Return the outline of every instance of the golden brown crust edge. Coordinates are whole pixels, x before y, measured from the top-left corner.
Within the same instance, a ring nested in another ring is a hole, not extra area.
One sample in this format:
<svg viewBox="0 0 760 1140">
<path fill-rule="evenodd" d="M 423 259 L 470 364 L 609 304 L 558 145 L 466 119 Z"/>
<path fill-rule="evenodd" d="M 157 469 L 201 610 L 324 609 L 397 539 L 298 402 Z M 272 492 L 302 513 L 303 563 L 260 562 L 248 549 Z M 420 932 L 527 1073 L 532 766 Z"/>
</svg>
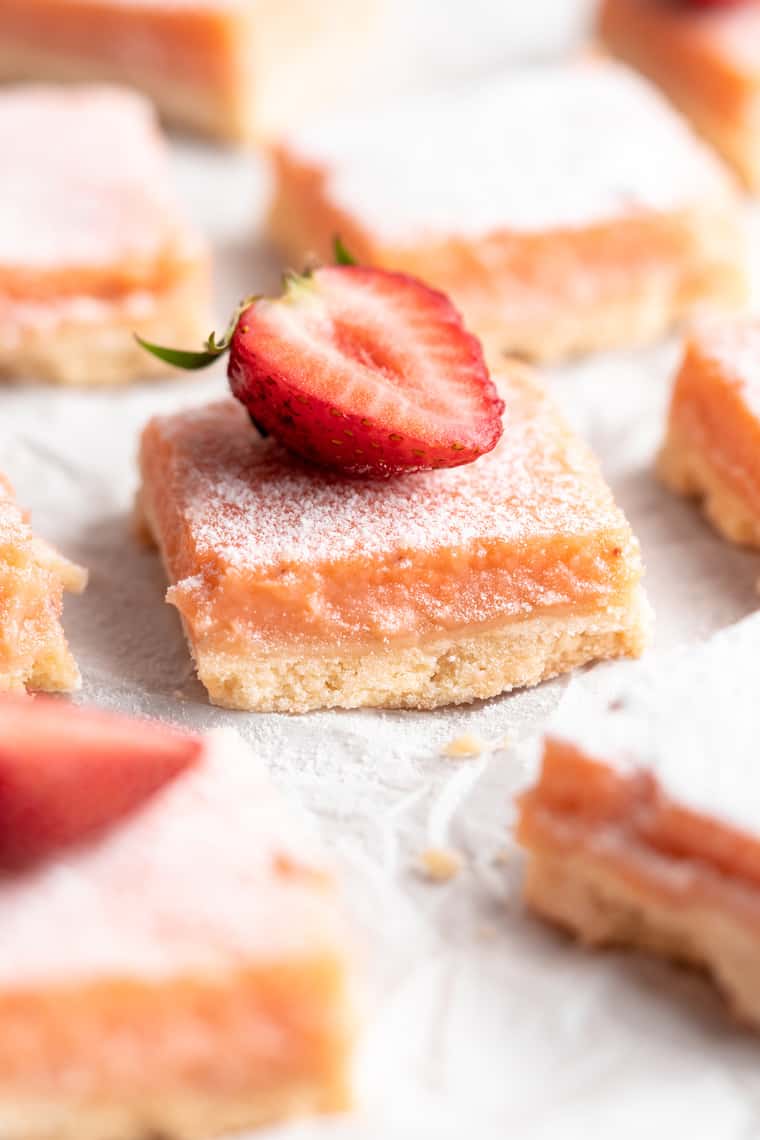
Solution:
<svg viewBox="0 0 760 1140">
<path fill-rule="evenodd" d="M 757 935 L 727 912 L 706 905 L 672 906 L 628 882 L 591 856 L 582 854 L 569 856 L 530 852 L 523 886 L 525 903 L 539 915 L 567 929 L 589 947 L 620 946 L 637 948 L 709 970 L 739 1019 L 760 1027 L 760 960 Z"/>
<path fill-rule="evenodd" d="M 532 686 L 592 661 L 623 656 L 640 656 L 648 640 L 651 611 L 638 585 L 619 604 L 576 615 L 565 614 L 508 620 L 481 631 L 462 631 L 431 637 L 414 646 L 389 647 L 366 653 L 330 654 L 330 650 L 310 656 L 302 653 L 236 656 L 210 651 L 188 638 L 200 677 L 212 702 L 223 707 L 252 711 L 302 713 L 318 709 L 367 707 L 427 709 L 490 698 L 513 689 Z"/>
<path fill-rule="evenodd" d="M 81 684 L 80 672 L 66 640 L 60 617 L 64 591 L 80 594 L 87 585 L 87 571 L 66 559 L 42 539 L 30 536 L 22 555 L 21 565 L 0 563 L 0 592 L 4 588 L 14 591 L 14 576 L 20 574 L 24 580 L 22 588 L 28 589 L 30 577 L 35 582 L 38 595 L 32 599 L 39 612 L 28 612 L 18 628 L 22 632 L 20 640 L 2 638 L 6 665 L 0 664 L 0 692 L 23 692 L 27 690 L 46 692 L 69 692 L 77 690 Z M 30 635 L 31 645 L 24 643 L 26 635 Z"/>
<path fill-rule="evenodd" d="M 309 1114 L 339 1111 L 350 1106 L 346 1089 L 341 1083 L 327 1088 L 323 1082 L 301 1080 L 283 1084 L 279 1088 L 243 1096 L 206 1096 L 200 1093 L 165 1094 L 159 1098 L 109 1103 L 30 1102 L 0 1090 L 0 1134 L 4 1140 L 105 1140 L 152 1140 L 159 1135 L 164 1140 L 200 1140 Z"/>
<path fill-rule="evenodd" d="M 134 334 L 163 343 L 193 345 L 206 335 L 211 323 L 209 269 L 205 257 L 193 266 L 188 266 L 187 274 L 166 292 L 125 299 L 114 304 L 96 302 L 92 313 L 82 317 L 69 313 L 65 304 L 57 315 L 54 301 L 41 322 L 20 320 L 4 338 L 0 329 L 0 380 L 52 382 L 63 386 L 119 386 L 133 381 L 170 375 L 173 370 L 149 354 L 136 342 Z"/>
<path fill-rule="evenodd" d="M 658 476 L 665 486 L 679 495 L 698 500 L 705 516 L 718 533 L 733 543 L 760 549 L 760 518 L 752 509 L 733 489 L 703 454 L 678 427 L 671 423 L 668 434 L 659 454 L 656 467 Z"/>
</svg>

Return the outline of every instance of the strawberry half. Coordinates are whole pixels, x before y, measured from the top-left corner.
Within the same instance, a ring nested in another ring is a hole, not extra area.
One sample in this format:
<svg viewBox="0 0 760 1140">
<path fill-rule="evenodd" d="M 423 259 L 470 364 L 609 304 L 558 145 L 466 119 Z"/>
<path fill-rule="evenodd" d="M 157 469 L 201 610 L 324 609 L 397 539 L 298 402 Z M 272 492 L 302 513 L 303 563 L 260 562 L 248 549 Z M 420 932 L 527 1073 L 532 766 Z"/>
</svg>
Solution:
<svg viewBox="0 0 760 1140">
<path fill-rule="evenodd" d="M 296 454 L 322 466 L 354 475 L 380 477 L 471 462 L 494 447 L 501 435 L 504 404 L 490 378 L 479 341 L 466 330 L 459 314 L 447 297 L 406 274 L 355 266 L 339 241 L 335 241 L 338 264 L 301 275 L 286 275 L 284 295 L 276 299 L 254 298 L 240 306 L 227 333 L 219 341 L 212 335 L 201 352 L 175 350 L 140 341 L 144 348 L 165 361 L 186 369 L 202 368 L 230 349 L 229 378 L 233 394 L 244 404 L 256 426 Z"/>
<path fill-rule="evenodd" d="M 343 265 L 319 268 L 307 276 L 288 276 L 282 298 L 256 300 L 241 314 L 231 341 L 228 373 L 233 394 L 245 405 L 255 422 L 298 455 L 326 467 L 356 475 L 381 477 L 404 472 L 469 463 L 494 447 L 501 435 L 503 404 L 489 376 L 480 343 L 465 330 L 460 316 L 446 296 L 401 273 Z"/>
<path fill-rule="evenodd" d="M 156 723 L 111 715 L 41 698 L 30 699 L 0 698 L 0 870 L 19 870 L 45 859 L 60 850 L 85 841 L 127 816 L 168 782 L 199 760 L 203 748 L 201 740 Z"/>
</svg>

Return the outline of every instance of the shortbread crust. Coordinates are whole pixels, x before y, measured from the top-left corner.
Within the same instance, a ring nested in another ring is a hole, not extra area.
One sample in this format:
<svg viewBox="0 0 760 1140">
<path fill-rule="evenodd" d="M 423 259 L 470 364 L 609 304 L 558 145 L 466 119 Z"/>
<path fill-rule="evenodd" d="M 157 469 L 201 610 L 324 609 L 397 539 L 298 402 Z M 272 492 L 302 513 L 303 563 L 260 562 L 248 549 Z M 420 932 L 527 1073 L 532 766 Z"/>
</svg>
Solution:
<svg viewBox="0 0 760 1140">
<path fill-rule="evenodd" d="M 26 688 L 47 691 L 72 691 L 80 686 L 79 671 L 68 647 L 60 621 L 64 590 L 80 593 L 88 581 L 86 571 L 68 561 L 44 541 L 34 536 L 26 516 L 17 504 L 10 486 L 0 473 L 0 691 L 22 691 Z"/>
<path fill-rule="evenodd" d="M 677 494 L 698 500 L 707 519 L 722 536 L 735 544 L 760 548 L 760 517 L 737 492 L 722 474 L 689 439 L 688 434 L 673 426 L 657 458 L 657 472 L 663 483 Z"/>
<path fill-rule="evenodd" d="M 567 929 L 590 947 L 625 946 L 666 956 L 680 962 L 709 970 L 737 1018 L 760 1026 L 760 989 L 756 969 L 758 949 L 757 933 L 714 906 L 682 908 L 663 904 L 657 894 L 610 871 L 603 862 L 592 857 L 540 854 L 529 859 L 524 887 L 524 900 L 535 912 Z"/>
<path fill-rule="evenodd" d="M 296 267 L 310 254 L 326 260 L 337 232 L 358 261 L 406 269 L 448 292 L 491 353 L 504 351 L 542 360 L 620 344 L 634 344 L 653 339 L 678 320 L 704 306 L 736 306 L 746 294 L 745 257 L 738 199 L 730 176 L 650 85 L 616 63 L 596 62 L 519 70 L 449 96 L 430 96 L 370 114 L 351 113 L 286 138 L 272 151 L 277 185 L 270 217 L 270 232 Z"/>
<path fill-rule="evenodd" d="M 171 585 L 168 598 L 180 611 L 200 675 L 214 702 L 231 707 L 298 712 L 320 707 L 364 705 L 425 708 L 483 698 L 543 679 L 596 657 L 640 653 L 646 639 L 648 609 L 641 599 L 639 549 L 587 449 L 569 432 L 535 379 L 516 368 L 503 381 L 507 426 L 501 445 L 472 465 L 377 482 L 342 478 L 303 464 L 256 435 L 242 410 L 233 401 L 154 420 L 142 435 L 140 512 L 163 557 Z"/>
</svg>

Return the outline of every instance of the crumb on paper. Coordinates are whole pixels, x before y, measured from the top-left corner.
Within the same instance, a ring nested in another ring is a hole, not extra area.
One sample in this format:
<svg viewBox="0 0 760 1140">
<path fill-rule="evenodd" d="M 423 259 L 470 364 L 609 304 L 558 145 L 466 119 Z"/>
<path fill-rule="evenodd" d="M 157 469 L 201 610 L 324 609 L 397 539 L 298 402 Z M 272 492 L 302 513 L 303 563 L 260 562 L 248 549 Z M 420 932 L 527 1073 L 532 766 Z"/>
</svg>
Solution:
<svg viewBox="0 0 760 1140">
<path fill-rule="evenodd" d="M 482 924 L 477 931 L 477 936 L 480 941 L 491 941 L 496 937 L 498 932 L 496 927 L 492 924 Z"/>
<path fill-rule="evenodd" d="M 496 851 L 493 857 L 493 863 L 497 865 L 504 865 L 510 862 L 513 856 L 513 851 L 509 846 L 504 846 Z"/>
<path fill-rule="evenodd" d="M 483 740 L 471 734 L 462 734 L 448 742 L 441 751 L 443 755 L 450 758 L 464 758 L 480 756 L 487 746 Z"/>
<path fill-rule="evenodd" d="M 422 854 L 420 858 L 422 870 L 431 881 L 441 883 L 449 881 L 457 876 L 462 869 L 464 860 L 462 854 L 454 848 L 442 847 L 428 847 Z"/>
</svg>

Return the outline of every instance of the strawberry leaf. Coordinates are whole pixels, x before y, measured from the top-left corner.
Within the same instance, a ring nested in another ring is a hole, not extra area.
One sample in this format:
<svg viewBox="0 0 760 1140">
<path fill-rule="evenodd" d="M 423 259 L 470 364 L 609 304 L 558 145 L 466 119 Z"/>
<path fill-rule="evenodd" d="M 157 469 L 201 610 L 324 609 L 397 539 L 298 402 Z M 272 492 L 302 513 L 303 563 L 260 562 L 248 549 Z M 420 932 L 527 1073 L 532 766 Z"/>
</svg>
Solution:
<svg viewBox="0 0 760 1140">
<path fill-rule="evenodd" d="M 356 260 L 347 249 L 339 235 L 335 235 L 333 242 L 334 261 L 336 265 L 343 266 L 355 266 L 358 264 Z"/>
<path fill-rule="evenodd" d="M 141 347 L 159 359 L 176 367 L 186 370 L 198 370 L 208 366 L 216 360 L 223 350 L 193 351 L 188 351 L 154 344 L 147 341 L 135 333 L 135 338 Z"/>
<path fill-rule="evenodd" d="M 259 298 L 259 296 L 251 296 L 242 301 L 237 307 L 225 333 L 218 340 L 215 331 L 211 333 L 205 342 L 203 350 L 197 351 L 177 349 L 154 344 L 134 334 L 137 342 L 147 351 L 159 359 L 178 368 L 191 371 L 203 369 L 211 364 L 221 355 L 228 351 L 240 317 L 245 310 Z"/>
</svg>

